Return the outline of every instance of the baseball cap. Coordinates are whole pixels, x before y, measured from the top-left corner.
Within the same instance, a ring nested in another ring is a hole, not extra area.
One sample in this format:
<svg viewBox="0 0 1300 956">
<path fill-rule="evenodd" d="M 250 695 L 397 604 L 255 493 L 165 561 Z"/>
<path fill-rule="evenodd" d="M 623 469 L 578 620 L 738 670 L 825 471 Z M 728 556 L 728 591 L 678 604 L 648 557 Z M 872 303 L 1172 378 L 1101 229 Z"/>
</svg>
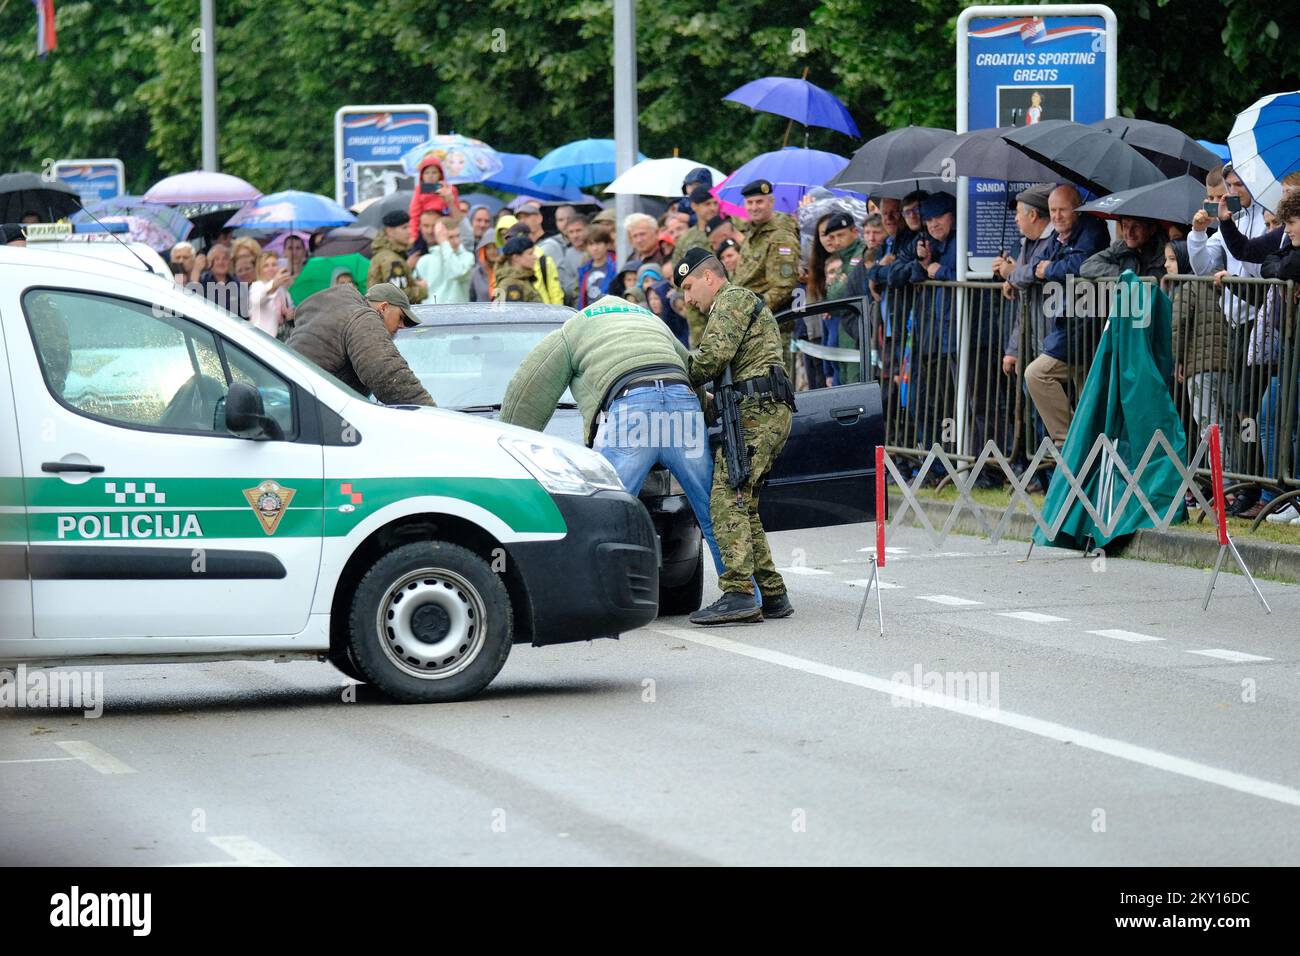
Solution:
<svg viewBox="0 0 1300 956">
<path fill-rule="evenodd" d="M 401 311 L 404 323 L 408 326 L 416 326 L 420 323 L 413 314 L 410 301 L 406 294 L 394 284 L 389 282 L 384 282 L 370 286 L 365 296 L 368 302 L 382 302 L 397 306 Z"/>
</svg>

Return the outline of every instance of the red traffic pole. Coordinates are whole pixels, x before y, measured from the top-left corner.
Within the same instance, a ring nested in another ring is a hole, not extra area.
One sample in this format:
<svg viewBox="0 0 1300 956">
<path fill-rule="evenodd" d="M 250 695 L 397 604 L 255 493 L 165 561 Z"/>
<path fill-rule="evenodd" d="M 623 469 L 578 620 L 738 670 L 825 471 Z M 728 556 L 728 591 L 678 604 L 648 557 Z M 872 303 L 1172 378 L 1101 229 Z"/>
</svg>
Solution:
<svg viewBox="0 0 1300 956">
<path fill-rule="evenodd" d="M 1220 427 L 1217 423 L 1210 426 L 1207 439 L 1210 443 L 1210 453 L 1214 502 L 1218 526 L 1218 542 L 1222 547 L 1229 544 L 1224 496 L 1224 483 L 1220 444 Z"/>
</svg>

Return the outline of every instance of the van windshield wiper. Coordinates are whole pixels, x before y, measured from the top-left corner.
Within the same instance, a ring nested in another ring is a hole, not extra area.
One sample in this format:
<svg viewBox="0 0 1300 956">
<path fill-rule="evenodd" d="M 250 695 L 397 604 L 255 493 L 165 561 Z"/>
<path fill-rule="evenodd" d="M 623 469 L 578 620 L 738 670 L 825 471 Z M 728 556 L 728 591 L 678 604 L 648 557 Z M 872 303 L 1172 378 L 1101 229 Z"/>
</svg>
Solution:
<svg viewBox="0 0 1300 956">
<path fill-rule="evenodd" d="M 468 405 L 464 406 L 455 406 L 454 410 L 468 413 L 479 412 L 500 411 L 502 407 L 501 403 L 493 404 Z"/>
<path fill-rule="evenodd" d="M 558 402 L 556 406 L 557 409 L 577 409 L 578 407 L 577 402 Z"/>
</svg>

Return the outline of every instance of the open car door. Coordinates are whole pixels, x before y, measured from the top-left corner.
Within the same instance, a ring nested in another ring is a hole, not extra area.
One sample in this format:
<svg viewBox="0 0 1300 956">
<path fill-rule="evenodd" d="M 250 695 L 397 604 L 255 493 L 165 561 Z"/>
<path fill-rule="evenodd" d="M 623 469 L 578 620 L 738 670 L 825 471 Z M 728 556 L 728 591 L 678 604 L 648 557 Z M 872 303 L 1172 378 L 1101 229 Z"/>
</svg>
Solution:
<svg viewBox="0 0 1300 956">
<path fill-rule="evenodd" d="M 870 358 L 875 330 L 867 320 L 871 300 L 863 297 L 813 303 L 801 309 L 785 311 L 775 318 L 783 325 L 808 312 L 835 317 L 856 341 L 861 382 L 799 392 L 789 439 L 769 475 L 760 495 L 760 516 L 766 531 L 781 531 L 875 521 L 875 447 L 884 443 L 884 422 L 881 390 Z M 833 355 L 814 345 L 808 354 Z"/>
</svg>

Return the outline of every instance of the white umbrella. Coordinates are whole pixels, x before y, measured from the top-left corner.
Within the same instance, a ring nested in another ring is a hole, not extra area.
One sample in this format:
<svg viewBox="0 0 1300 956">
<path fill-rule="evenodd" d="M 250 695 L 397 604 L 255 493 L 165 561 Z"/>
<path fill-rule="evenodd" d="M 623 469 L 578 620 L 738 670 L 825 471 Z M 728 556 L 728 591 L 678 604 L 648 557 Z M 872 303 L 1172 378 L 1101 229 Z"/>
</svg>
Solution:
<svg viewBox="0 0 1300 956">
<path fill-rule="evenodd" d="M 711 186 L 715 186 L 727 177 L 716 168 L 681 157 L 668 158 L 643 160 L 616 178 L 604 191 L 610 194 L 626 194 L 672 198 L 681 196 L 683 179 L 694 169 L 702 167 L 708 170 L 712 178 Z"/>
</svg>

